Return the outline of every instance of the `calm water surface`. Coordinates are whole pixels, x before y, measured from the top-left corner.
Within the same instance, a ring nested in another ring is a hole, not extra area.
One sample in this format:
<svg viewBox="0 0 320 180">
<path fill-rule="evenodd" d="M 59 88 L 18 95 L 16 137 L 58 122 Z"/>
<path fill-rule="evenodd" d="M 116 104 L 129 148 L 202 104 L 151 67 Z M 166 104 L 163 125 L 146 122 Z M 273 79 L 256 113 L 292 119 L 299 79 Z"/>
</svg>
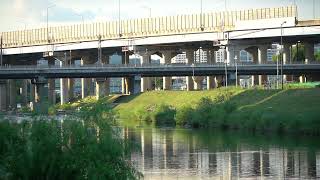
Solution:
<svg viewBox="0 0 320 180">
<path fill-rule="evenodd" d="M 166 180 L 175 179 L 320 179 L 320 137 L 308 137 L 265 135 L 259 135 L 247 133 L 233 132 L 222 133 L 205 130 L 171 129 L 165 128 L 161 129 L 153 128 L 124 128 L 123 135 L 132 142 L 138 144 L 139 148 L 131 154 L 131 159 L 134 164 L 144 175 L 144 179 L 162 179 Z"/>
</svg>

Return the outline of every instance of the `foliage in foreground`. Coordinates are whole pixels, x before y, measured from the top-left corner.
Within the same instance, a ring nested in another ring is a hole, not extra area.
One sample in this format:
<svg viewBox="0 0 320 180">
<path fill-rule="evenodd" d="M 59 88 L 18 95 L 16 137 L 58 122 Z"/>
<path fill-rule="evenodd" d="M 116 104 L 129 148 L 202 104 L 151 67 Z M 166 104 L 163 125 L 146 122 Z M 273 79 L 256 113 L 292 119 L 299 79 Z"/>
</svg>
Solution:
<svg viewBox="0 0 320 180">
<path fill-rule="evenodd" d="M 130 152 L 131 145 L 119 137 L 119 132 L 110 126 L 110 121 L 112 121 L 114 116 L 110 109 L 106 107 L 106 104 L 98 103 L 96 105 L 84 108 L 80 115 L 81 121 L 73 119 L 61 121 L 55 120 L 37 120 L 19 123 L 1 122 L 0 125 L 0 179 L 137 179 L 142 175 L 135 169 L 127 158 Z"/>
</svg>

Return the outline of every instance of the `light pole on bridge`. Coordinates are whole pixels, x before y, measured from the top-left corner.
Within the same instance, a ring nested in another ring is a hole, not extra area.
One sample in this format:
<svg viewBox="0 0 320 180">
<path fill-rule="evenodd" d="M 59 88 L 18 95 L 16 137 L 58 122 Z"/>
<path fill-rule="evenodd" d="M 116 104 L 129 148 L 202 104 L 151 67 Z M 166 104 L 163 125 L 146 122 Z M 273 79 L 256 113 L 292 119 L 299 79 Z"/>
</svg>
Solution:
<svg viewBox="0 0 320 180">
<path fill-rule="evenodd" d="M 119 18 L 118 16 L 119 20 L 119 37 L 122 37 L 121 22 L 121 0 L 118 0 L 118 14 Z"/>
<path fill-rule="evenodd" d="M 46 15 L 47 21 L 47 37 L 48 45 L 50 43 L 49 34 L 49 9 L 55 6 L 54 4 L 52 5 L 47 7 L 47 17 Z"/>
</svg>

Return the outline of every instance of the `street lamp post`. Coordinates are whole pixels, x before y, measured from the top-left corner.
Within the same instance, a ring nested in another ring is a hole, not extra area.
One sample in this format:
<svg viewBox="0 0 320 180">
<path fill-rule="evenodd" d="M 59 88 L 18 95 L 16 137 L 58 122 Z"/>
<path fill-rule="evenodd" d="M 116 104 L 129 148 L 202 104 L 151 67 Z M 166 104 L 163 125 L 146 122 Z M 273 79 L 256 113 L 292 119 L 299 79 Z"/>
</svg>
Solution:
<svg viewBox="0 0 320 180">
<path fill-rule="evenodd" d="M 119 20 L 119 37 L 122 37 L 121 26 L 121 0 L 118 0 L 118 14 L 119 18 L 118 16 Z"/>
<path fill-rule="evenodd" d="M 283 79 L 283 49 L 284 51 L 283 44 L 283 25 L 287 22 L 285 21 L 281 23 L 281 35 L 280 40 L 281 38 L 280 42 L 281 40 L 280 44 L 281 42 L 281 54 L 280 52 L 281 60 L 281 89 L 283 89 L 283 82 L 284 84 Z"/>
<path fill-rule="evenodd" d="M 50 5 L 52 6 L 48 6 L 47 9 L 47 37 L 48 45 L 50 43 L 49 34 L 49 9 L 55 6 L 56 5 Z"/>
<path fill-rule="evenodd" d="M 201 18 L 200 21 L 200 27 L 201 31 L 204 31 L 203 18 L 203 0 L 200 1 L 201 6 L 201 10 L 200 17 Z"/>
</svg>

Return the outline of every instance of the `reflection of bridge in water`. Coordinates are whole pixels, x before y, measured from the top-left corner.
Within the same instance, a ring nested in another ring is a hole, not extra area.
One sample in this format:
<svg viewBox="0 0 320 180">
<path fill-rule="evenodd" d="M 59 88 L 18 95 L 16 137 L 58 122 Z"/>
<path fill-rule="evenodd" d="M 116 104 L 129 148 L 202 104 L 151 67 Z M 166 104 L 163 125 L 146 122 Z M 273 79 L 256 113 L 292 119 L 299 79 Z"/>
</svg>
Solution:
<svg viewBox="0 0 320 180">
<path fill-rule="evenodd" d="M 210 135 L 210 138 L 196 133 L 189 130 L 172 130 L 150 129 L 124 129 L 124 136 L 131 141 L 141 145 L 141 155 L 137 152 L 132 154 L 132 159 L 137 167 L 144 173 L 146 179 L 213 179 L 238 179 L 245 178 L 254 179 L 258 178 L 273 179 L 285 179 L 289 178 L 300 179 L 315 179 L 320 178 L 320 151 L 316 152 L 308 150 L 308 147 L 299 147 L 287 148 L 282 146 L 271 145 L 251 145 L 250 142 L 245 143 L 241 143 L 241 138 L 231 144 L 228 139 L 218 135 Z M 266 137 L 264 141 L 269 142 L 270 138 Z"/>
</svg>

